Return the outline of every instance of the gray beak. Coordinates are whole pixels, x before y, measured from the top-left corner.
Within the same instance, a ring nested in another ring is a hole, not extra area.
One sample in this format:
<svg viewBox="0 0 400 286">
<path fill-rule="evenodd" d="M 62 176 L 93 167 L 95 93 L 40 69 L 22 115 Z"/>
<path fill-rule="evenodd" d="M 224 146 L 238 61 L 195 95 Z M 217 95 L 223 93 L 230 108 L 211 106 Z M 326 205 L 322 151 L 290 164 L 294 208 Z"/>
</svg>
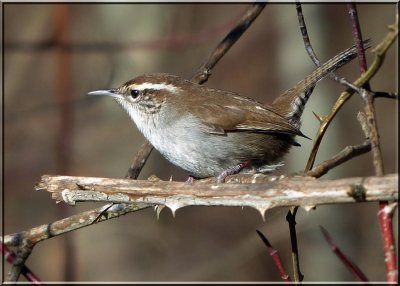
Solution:
<svg viewBox="0 0 400 286">
<path fill-rule="evenodd" d="M 119 95 L 115 89 L 111 89 L 109 90 L 98 90 L 89 92 L 88 95 L 103 96 L 107 96 L 118 97 Z"/>
</svg>

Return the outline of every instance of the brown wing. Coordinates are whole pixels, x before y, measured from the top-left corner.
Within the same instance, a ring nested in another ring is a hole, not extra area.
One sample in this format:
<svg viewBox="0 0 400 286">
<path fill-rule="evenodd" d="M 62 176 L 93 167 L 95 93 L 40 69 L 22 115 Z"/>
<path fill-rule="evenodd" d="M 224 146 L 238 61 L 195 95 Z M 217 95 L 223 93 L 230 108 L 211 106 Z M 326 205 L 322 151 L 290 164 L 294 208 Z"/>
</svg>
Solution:
<svg viewBox="0 0 400 286">
<path fill-rule="evenodd" d="M 262 104 L 249 98 L 243 97 L 233 93 L 221 92 L 214 91 L 211 96 L 203 96 L 195 101 L 191 109 L 192 113 L 204 123 L 207 132 L 218 134 L 225 134 L 225 132 L 234 131 L 276 133 L 283 133 L 304 136 L 299 129 L 290 124 L 284 117 L 275 112 L 268 106 Z"/>
</svg>

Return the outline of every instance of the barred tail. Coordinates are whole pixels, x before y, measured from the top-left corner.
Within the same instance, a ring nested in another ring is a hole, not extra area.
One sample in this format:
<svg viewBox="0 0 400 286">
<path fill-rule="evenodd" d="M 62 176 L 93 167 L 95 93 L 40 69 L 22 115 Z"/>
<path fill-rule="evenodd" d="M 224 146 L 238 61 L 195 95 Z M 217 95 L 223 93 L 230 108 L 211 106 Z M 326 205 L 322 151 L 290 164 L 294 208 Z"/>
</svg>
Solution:
<svg viewBox="0 0 400 286">
<path fill-rule="evenodd" d="M 319 67 L 308 76 L 299 82 L 292 88 L 288 90 L 275 99 L 272 104 L 275 110 L 276 110 L 290 120 L 292 124 L 298 125 L 305 106 L 317 82 L 332 72 L 341 67 L 355 58 L 357 54 L 357 48 L 354 46 L 340 53 Z M 370 47 L 370 39 L 363 41 L 365 50 Z"/>
</svg>

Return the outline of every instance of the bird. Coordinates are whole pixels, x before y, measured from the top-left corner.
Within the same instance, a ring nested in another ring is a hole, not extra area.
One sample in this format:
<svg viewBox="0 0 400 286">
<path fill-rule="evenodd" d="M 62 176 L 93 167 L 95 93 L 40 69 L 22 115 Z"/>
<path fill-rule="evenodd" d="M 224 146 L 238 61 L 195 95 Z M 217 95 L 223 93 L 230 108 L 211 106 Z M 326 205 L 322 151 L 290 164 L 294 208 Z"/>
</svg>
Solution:
<svg viewBox="0 0 400 286">
<path fill-rule="evenodd" d="M 300 130 L 303 110 L 317 82 L 356 57 L 358 49 L 354 46 L 343 51 L 317 68 L 293 87 L 280 95 L 269 105 L 231 91 L 224 90 L 203 86 L 179 76 L 165 73 L 151 73 L 135 77 L 116 88 L 92 91 L 89 95 L 109 96 L 115 99 L 128 114 L 139 130 L 162 155 L 173 164 L 189 172 L 190 175 L 196 178 L 217 177 L 217 182 L 223 182 L 228 174 L 258 172 L 264 173 L 270 172 L 282 166 L 281 160 L 293 145 L 299 145 L 295 140 L 295 136 L 306 137 Z M 365 46 L 369 47 L 369 41 L 365 41 Z"/>
</svg>

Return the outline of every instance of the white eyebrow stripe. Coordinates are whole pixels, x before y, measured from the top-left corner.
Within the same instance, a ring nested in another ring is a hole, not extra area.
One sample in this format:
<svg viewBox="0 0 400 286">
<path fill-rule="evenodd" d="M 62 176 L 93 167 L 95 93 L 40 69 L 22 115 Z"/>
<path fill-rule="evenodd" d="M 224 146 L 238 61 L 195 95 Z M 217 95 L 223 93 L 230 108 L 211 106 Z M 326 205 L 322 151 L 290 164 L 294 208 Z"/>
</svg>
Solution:
<svg viewBox="0 0 400 286">
<path fill-rule="evenodd" d="M 176 92 L 179 88 L 175 86 L 170 84 L 160 83 L 154 84 L 156 83 L 140 83 L 142 84 L 138 84 L 132 85 L 132 89 L 144 90 L 148 89 L 159 90 L 167 90 L 171 92 Z"/>
</svg>

